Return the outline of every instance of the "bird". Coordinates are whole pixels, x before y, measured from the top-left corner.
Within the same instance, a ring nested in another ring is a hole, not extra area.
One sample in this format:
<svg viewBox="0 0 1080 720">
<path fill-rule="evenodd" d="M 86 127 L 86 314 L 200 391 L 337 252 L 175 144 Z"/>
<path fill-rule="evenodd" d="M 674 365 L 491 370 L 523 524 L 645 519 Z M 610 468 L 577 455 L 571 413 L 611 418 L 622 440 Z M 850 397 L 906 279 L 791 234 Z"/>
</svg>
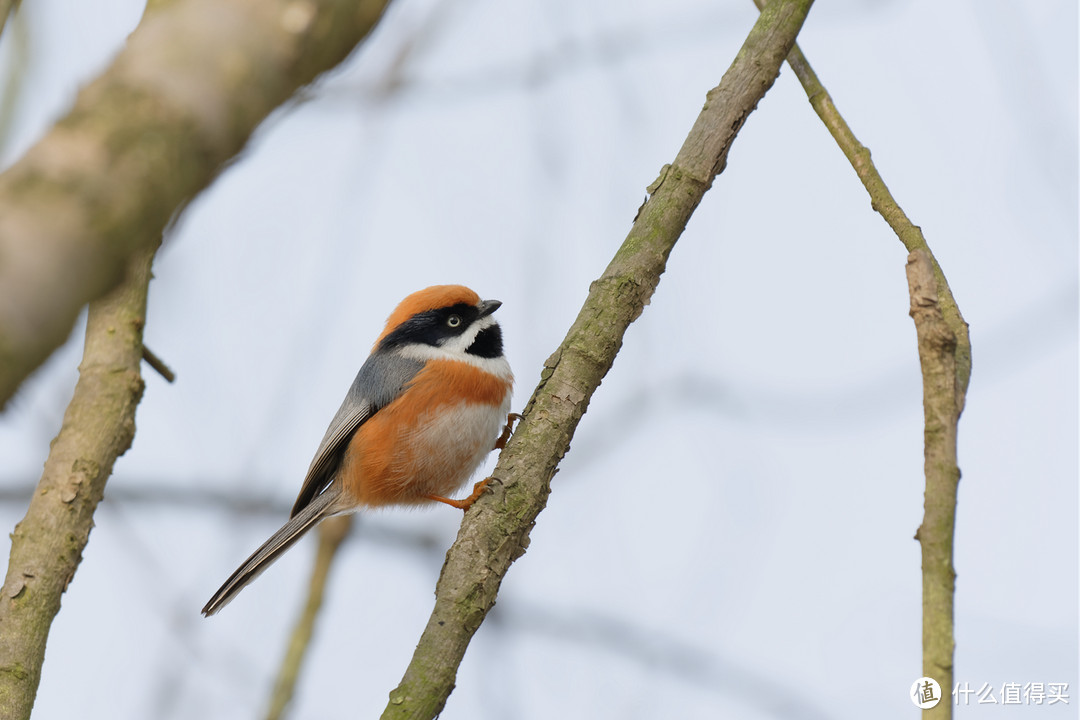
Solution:
<svg viewBox="0 0 1080 720">
<path fill-rule="evenodd" d="M 435 285 L 410 294 L 394 309 L 327 429 L 308 470 L 287 522 L 241 564 L 201 610 L 208 618 L 222 608 L 320 521 L 335 515 L 391 505 L 417 506 L 437 501 L 466 511 L 485 490 L 489 478 L 476 483 L 470 496 L 461 500 L 450 499 L 471 477 L 490 452 L 504 447 L 519 415 L 509 412 L 514 378 L 504 353 L 501 328 L 492 316 L 502 302 L 484 299 L 463 285 Z"/>
</svg>

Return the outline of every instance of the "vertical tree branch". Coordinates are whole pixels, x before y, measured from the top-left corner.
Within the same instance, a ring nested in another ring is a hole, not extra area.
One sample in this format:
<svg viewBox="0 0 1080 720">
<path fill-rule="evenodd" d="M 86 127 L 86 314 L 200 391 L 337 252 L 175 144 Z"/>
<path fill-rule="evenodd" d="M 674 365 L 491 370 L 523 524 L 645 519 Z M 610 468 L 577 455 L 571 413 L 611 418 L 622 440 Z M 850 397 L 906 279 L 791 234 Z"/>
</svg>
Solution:
<svg viewBox="0 0 1080 720">
<path fill-rule="evenodd" d="M 293 697 L 303 661 L 313 636 L 315 623 L 322 604 L 331 566 L 338 550 L 350 531 L 353 515 L 331 517 L 318 526 L 318 545 L 309 585 L 307 601 L 295 625 L 272 692 L 266 720 L 280 720 Z"/>
<path fill-rule="evenodd" d="M 76 572 L 93 523 L 93 516 L 116 458 L 129 448 L 135 432 L 134 414 L 144 388 L 140 368 L 147 291 L 154 248 L 142 251 L 129 265 L 128 279 L 110 294 L 90 304 L 83 358 L 78 382 L 24 519 L 15 527 L 6 578 L 0 592 L 0 718 L 11 720 L 28 718 L 34 703 L 51 622 L 60 609 L 61 597 Z"/>
<path fill-rule="evenodd" d="M 910 294 L 910 314 L 915 323 L 924 389 L 924 469 L 926 480 L 924 520 L 916 534 L 922 548 L 923 595 L 923 675 L 938 680 L 946 697 L 933 708 L 924 711 L 925 717 L 946 719 L 952 716 L 952 704 L 947 697 L 953 686 L 953 658 L 954 648 L 953 611 L 955 588 L 955 573 L 952 560 L 958 483 L 960 475 L 957 460 L 957 428 L 960 412 L 957 404 L 956 335 L 945 319 L 940 306 L 938 285 L 929 255 L 921 248 L 909 253 L 906 271 Z"/>
<path fill-rule="evenodd" d="M 869 150 L 857 140 L 797 44 L 791 50 L 787 60 L 803 86 L 811 104 L 855 170 L 871 198 L 871 205 L 884 219 L 909 251 L 907 272 L 911 301 L 910 313 L 915 321 L 923 383 L 924 419 L 924 469 L 926 480 L 923 523 L 916 534 L 922 548 L 923 609 L 923 675 L 937 679 L 946 697 L 925 715 L 936 720 L 951 718 L 952 706 L 948 696 L 953 684 L 955 570 L 952 563 L 957 492 L 960 475 L 957 457 L 958 420 L 963 410 L 971 372 L 971 345 L 967 326 L 941 268 L 927 244 L 920 228 L 912 223 L 895 200 L 874 165 Z M 760 9 L 764 0 L 753 0 Z"/>
<path fill-rule="evenodd" d="M 489 492 L 480 498 L 466 515 L 437 583 L 435 608 L 400 684 L 392 693 L 382 716 L 385 720 L 434 718 L 442 709 L 454 685 L 457 670 L 471 638 L 493 604 L 502 579 L 510 564 L 526 550 L 532 525 L 546 503 L 551 480 L 592 395 L 613 362 L 629 324 L 640 315 L 657 286 L 669 254 L 698 203 L 724 165 L 730 145 L 744 121 L 773 82 L 809 10 L 813 0 L 777 0 L 764 11 L 718 86 L 707 94 L 706 103 L 673 163 L 662 170 L 626 239 L 601 277 L 593 283 L 584 305 L 563 342 L 545 364 L 540 381 L 524 413 L 524 419 L 500 457 Z"/>
</svg>

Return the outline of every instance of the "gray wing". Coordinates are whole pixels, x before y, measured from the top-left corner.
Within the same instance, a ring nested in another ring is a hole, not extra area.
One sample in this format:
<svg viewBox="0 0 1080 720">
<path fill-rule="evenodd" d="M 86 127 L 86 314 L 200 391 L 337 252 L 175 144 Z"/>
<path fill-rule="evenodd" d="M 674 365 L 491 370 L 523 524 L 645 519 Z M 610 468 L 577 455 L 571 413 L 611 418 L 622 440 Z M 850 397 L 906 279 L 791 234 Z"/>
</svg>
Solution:
<svg viewBox="0 0 1080 720">
<path fill-rule="evenodd" d="M 335 476 L 348 443 L 357 429 L 380 409 L 398 397 L 406 385 L 423 366 L 423 361 L 401 358 L 392 352 L 375 351 L 360 369 L 342 404 L 329 426 L 310 466 L 299 494 L 289 517 L 295 517 L 329 486 Z"/>
</svg>

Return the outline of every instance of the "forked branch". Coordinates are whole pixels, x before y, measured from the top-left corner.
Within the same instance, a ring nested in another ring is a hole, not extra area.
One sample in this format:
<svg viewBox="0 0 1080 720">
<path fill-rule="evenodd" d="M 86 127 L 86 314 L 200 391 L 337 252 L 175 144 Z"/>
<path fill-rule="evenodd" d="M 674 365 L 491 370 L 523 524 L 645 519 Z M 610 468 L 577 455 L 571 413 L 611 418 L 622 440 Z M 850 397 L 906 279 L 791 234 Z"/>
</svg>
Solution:
<svg viewBox="0 0 1080 720">
<path fill-rule="evenodd" d="M 958 421 L 963 410 L 971 371 L 971 348 L 968 328 L 944 275 L 918 226 L 914 225 L 899 206 L 871 160 L 870 151 L 858 141 L 797 44 L 791 50 L 787 60 L 803 86 L 809 101 L 855 170 L 871 198 L 872 209 L 880 213 L 909 252 L 907 270 L 911 303 L 910 313 L 915 322 L 923 381 L 924 426 L 924 470 L 926 481 L 923 522 L 916 534 L 922 548 L 923 624 L 923 674 L 938 681 L 946 695 L 953 686 L 955 570 L 952 563 L 957 492 L 960 475 L 957 457 Z M 941 720 L 951 717 L 952 705 L 946 697 L 933 708 L 925 711 L 926 717 Z M 764 0 L 754 0 L 760 10 Z"/>
</svg>

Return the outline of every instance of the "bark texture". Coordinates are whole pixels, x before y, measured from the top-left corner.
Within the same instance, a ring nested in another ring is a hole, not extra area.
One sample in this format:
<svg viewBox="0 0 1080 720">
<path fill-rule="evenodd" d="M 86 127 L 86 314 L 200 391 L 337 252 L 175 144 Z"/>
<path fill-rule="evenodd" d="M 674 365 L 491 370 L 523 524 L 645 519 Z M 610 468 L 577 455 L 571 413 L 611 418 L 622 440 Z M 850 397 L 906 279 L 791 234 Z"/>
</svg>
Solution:
<svg viewBox="0 0 1080 720">
<path fill-rule="evenodd" d="M 4 720 L 29 719 L 39 682 L 50 626 L 61 605 L 61 597 L 76 572 L 93 525 L 93 514 L 103 494 L 115 460 L 130 447 L 135 431 L 135 410 L 144 389 L 140 371 L 143 326 L 153 247 L 129 263 L 129 279 L 107 296 L 91 304 L 87 321 L 85 348 L 78 382 L 25 517 L 14 529 L 6 579 L 0 591 L 0 717 Z"/>
<path fill-rule="evenodd" d="M 955 569 L 953 565 L 953 549 L 958 485 L 960 477 L 957 454 L 957 433 L 960 411 L 957 372 L 957 336 L 943 314 L 934 266 L 927 252 L 917 248 L 908 257 L 907 270 L 910 298 L 910 314 L 915 323 L 923 382 L 924 428 L 924 472 L 926 480 L 923 521 L 916 535 L 922 548 L 923 602 L 923 675 L 934 679 L 940 684 L 945 697 L 934 707 L 923 711 L 924 717 L 945 720 L 952 717 L 952 702 L 948 695 L 953 687 Z"/>
</svg>

